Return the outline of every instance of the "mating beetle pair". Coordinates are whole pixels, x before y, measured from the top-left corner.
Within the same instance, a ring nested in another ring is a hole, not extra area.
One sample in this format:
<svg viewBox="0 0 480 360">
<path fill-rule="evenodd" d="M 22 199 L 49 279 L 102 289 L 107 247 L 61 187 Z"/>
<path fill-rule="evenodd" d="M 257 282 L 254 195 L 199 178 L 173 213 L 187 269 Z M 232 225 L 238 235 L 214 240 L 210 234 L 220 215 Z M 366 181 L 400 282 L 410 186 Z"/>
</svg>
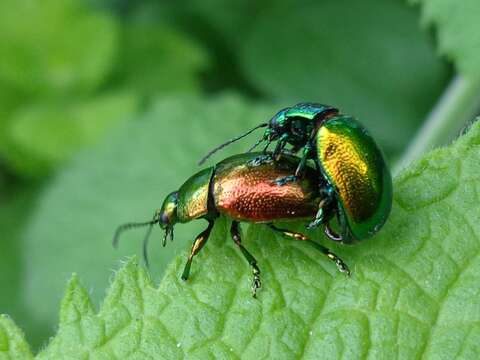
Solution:
<svg viewBox="0 0 480 360">
<path fill-rule="evenodd" d="M 306 103 L 281 110 L 267 123 L 263 123 L 251 130 L 215 148 L 202 159 L 201 164 L 216 151 L 262 127 L 266 127 L 264 135 L 248 153 L 231 157 L 194 175 L 181 186 L 179 190 L 168 195 L 161 208 L 150 222 L 125 224 L 118 228 L 114 240 L 115 245 L 119 234 L 126 229 L 139 226 L 150 226 L 144 242 L 145 259 L 148 237 L 154 224 L 159 224 L 165 231 L 164 246 L 169 235 L 173 240 L 173 226 L 177 223 L 183 223 L 202 218 L 208 221 L 208 227 L 195 239 L 182 276 L 185 281 L 188 277 L 192 260 L 204 245 L 208 238 L 216 218 L 224 214 L 232 219 L 231 236 L 252 268 L 253 276 L 252 292 L 254 297 L 260 285 L 260 272 L 256 260 L 240 242 L 239 222 L 266 223 L 270 228 L 286 237 L 309 242 L 335 263 L 340 271 L 349 273 L 348 267 L 340 258 L 323 246 L 310 240 L 303 234 L 275 227 L 274 221 L 302 220 L 311 219 L 310 229 L 323 224 L 325 233 L 330 239 L 347 244 L 370 237 L 382 227 L 390 212 L 392 197 L 392 183 L 390 173 L 381 153 L 373 139 L 355 119 L 339 113 L 337 109 L 325 105 Z M 262 142 L 267 142 L 262 153 L 249 153 Z M 331 228 L 330 222 L 336 216 L 338 224 L 338 233 Z M 277 142 L 273 152 L 266 151 L 272 142 Z M 302 158 L 290 155 L 301 150 Z"/>
</svg>

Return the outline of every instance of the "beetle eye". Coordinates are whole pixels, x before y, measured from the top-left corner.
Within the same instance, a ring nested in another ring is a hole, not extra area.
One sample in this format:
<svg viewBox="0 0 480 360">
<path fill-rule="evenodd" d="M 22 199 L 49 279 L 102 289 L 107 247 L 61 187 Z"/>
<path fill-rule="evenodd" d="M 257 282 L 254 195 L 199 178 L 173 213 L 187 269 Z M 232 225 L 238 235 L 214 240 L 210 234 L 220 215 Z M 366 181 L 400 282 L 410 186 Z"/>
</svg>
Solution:
<svg viewBox="0 0 480 360">
<path fill-rule="evenodd" d="M 164 214 L 163 212 L 160 219 L 162 224 L 164 225 L 168 225 L 169 223 L 169 219 L 168 215 L 164 212 Z"/>
</svg>

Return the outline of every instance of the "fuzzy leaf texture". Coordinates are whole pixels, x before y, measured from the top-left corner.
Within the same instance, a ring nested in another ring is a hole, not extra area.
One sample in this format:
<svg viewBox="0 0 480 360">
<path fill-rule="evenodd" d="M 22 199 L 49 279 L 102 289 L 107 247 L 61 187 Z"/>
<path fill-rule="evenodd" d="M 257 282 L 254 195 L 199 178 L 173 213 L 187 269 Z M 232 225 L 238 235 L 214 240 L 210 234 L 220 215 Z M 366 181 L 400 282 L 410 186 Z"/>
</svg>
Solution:
<svg viewBox="0 0 480 360">
<path fill-rule="evenodd" d="M 0 359 L 33 359 L 33 355 L 30 351 L 29 347 L 24 338 L 23 334 L 17 327 L 9 317 L 5 315 L 0 315 Z"/>
<path fill-rule="evenodd" d="M 329 245 L 349 263 L 353 271 L 351 279 L 339 274 L 332 264 L 305 244 L 282 239 L 263 226 L 250 226 L 244 234 L 244 245 L 256 255 L 262 270 L 264 286 L 257 301 L 250 296 L 250 270 L 228 236 L 228 219 L 218 221 L 210 241 L 195 260 L 191 279 L 186 284 L 179 279 L 186 255 L 174 258 L 158 288 L 154 286 L 143 268 L 133 259 L 129 260 L 116 275 L 99 312 L 95 311 L 88 294 L 75 275 L 69 283 L 61 306 L 59 332 L 38 356 L 39 359 L 65 358 L 126 359 L 232 358 L 255 359 L 273 358 L 336 359 L 381 359 L 392 358 L 409 359 L 422 357 L 426 359 L 477 358 L 480 354 L 480 278 L 479 206 L 480 180 L 478 160 L 480 153 L 480 123 L 476 122 L 465 136 L 449 147 L 433 151 L 401 174 L 396 180 L 393 212 L 386 226 L 379 235 L 361 244 L 349 247 Z M 22 351 L 22 337 L 7 321 L 8 328 L 1 333 L 0 352 L 10 342 Z"/>
</svg>

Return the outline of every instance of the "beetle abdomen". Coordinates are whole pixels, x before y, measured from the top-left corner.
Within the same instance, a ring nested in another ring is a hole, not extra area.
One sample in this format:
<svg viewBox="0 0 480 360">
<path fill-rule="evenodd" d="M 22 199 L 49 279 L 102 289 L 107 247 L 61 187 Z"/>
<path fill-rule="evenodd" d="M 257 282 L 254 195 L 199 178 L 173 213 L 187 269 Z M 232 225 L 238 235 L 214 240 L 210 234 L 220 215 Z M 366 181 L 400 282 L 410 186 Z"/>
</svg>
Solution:
<svg viewBox="0 0 480 360">
<path fill-rule="evenodd" d="M 267 222 L 279 220 L 296 220 L 314 217 L 318 209 L 318 180 L 313 170 L 308 167 L 304 179 L 281 186 L 275 182 L 276 179 L 291 175 L 295 172 L 298 162 L 291 157 L 282 157 L 278 162 L 268 161 L 260 165 L 254 165 L 250 162 L 261 154 L 246 154 L 240 156 L 236 166 L 226 166 L 222 164 L 216 169 L 214 177 L 214 189 L 213 193 L 216 207 L 219 212 L 239 221 L 262 222 Z"/>
<path fill-rule="evenodd" d="M 344 215 L 353 236 L 358 240 L 369 237 L 379 230 L 388 216 L 390 211 L 392 198 L 392 185 L 390 173 L 384 161 L 383 156 L 372 138 L 360 124 L 351 117 L 340 115 L 327 120 L 319 129 L 317 137 L 317 145 L 318 159 L 326 178 L 336 190 L 339 206 Z"/>
</svg>

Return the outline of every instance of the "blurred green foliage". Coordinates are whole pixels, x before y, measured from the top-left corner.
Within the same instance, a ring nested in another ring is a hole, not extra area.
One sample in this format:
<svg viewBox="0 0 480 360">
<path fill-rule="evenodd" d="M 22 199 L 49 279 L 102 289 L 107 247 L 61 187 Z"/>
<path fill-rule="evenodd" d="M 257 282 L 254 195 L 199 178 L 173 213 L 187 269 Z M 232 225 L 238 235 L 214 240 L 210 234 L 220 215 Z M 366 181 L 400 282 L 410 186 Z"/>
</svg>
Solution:
<svg viewBox="0 0 480 360">
<path fill-rule="evenodd" d="M 455 62 L 457 71 L 470 79 L 480 80 L 480 38 L 478 35 L 478 14 L 480 10 L 480 3 L 476 0 L 468 0 L 462 1 L 461 6 L 456 2 L 448 0 L 409 0 L 410 3 L 422 5 L 422 18 L 423 22 L 429 25 L 435 25 L 438 32 L 438 45 L 439 51 L 450 59 Z"/>
<path fill-rule="evenodd" d="M 53 332 L 58 304 L 65 281 L 74 270 L 92 287 L 94 300 L 102 299 L 109 269 L 115 268 L 117 259 L 138 249 L 138 236 L 132 233 L 119 253 L 110 249 L 110 237 L 115 225 L 123 221 L 149 217 L 164 195 L 196 170 L 196 160 L 213 146 L 270 117 L 279 108 L 302 100 L 331 103 L 358 117 L 378 139 L 391 160 L 398 156 L 446 86 L 451 74 L 450 66 L 437 56 L 433 36 L 421 29 L 419 11 L 400 0 L 337 1 L 285 0 L 252 1 L 186 0 L 176 1 L 76 0 L 54 1 L 3 0 L 0 5 L 0 216 L 0 313 L 8 312 L 19 322 L 31 343 L 40 346 Z M 177 238 L 179 242 L 163 253 L 153 253 L 154 272 L 158 278 L 177 246 L 184 247 L 191 234 L 192 227 L 185 227 Z M 243 142 L 229 149 L 230 153 L 245 150 L 250 143 Z"/>
</svg>

